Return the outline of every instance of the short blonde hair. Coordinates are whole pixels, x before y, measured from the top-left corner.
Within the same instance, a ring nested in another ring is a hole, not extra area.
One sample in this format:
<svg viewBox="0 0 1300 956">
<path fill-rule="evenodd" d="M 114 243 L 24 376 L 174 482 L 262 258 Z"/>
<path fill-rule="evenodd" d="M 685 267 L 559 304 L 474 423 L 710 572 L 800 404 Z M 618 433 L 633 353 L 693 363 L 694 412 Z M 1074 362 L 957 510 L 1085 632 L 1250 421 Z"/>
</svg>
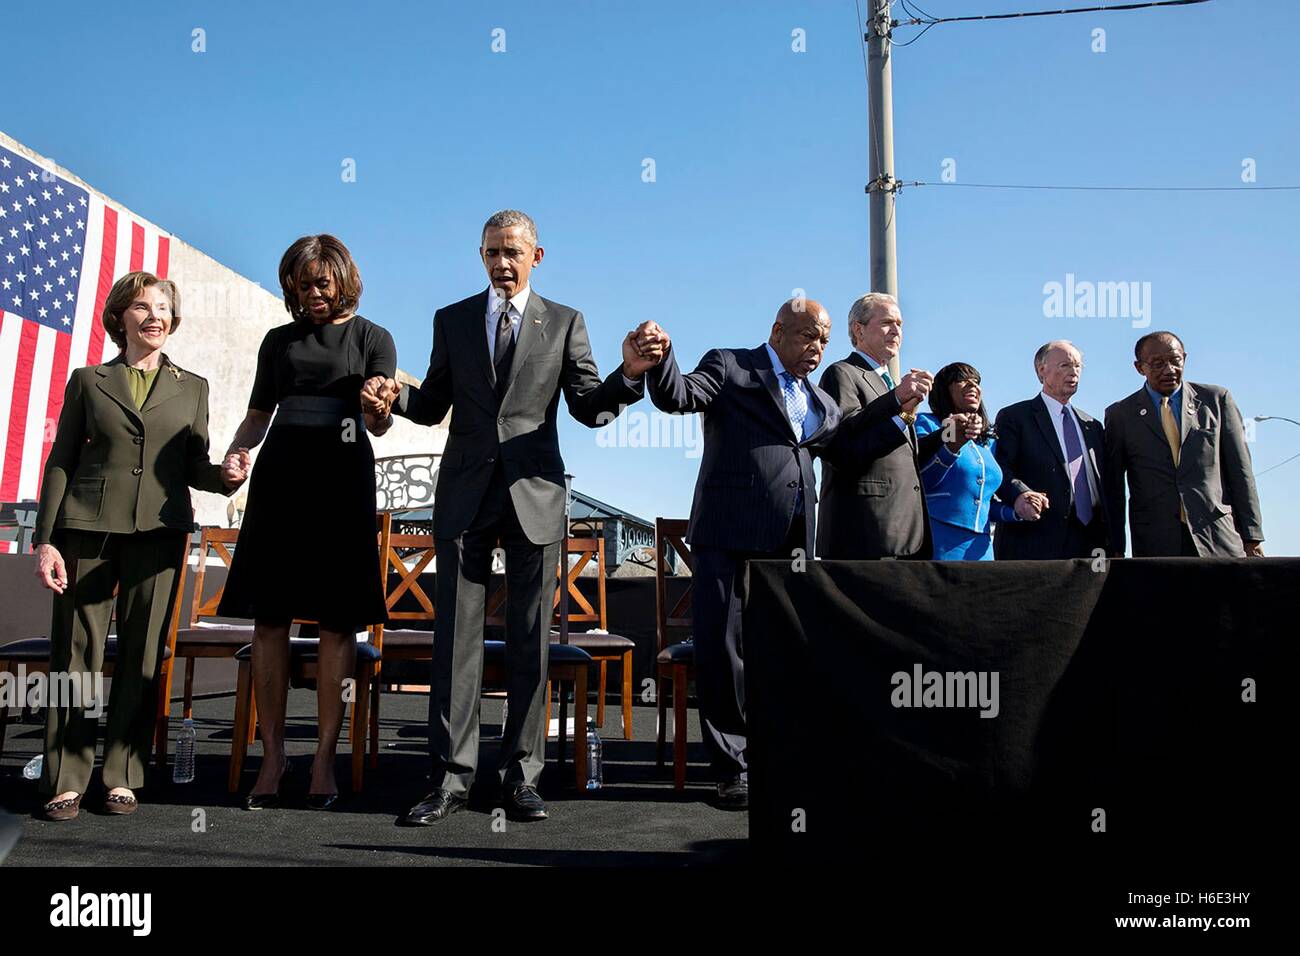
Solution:
<svg viewBox="0 0 1300 956">
<path fill-rule="evenodd" d="M 151 273 L 138 271 L 129 273 L 116 281 L 108 294 L 101 316 L 101 322 L 107 334 L 120 350 L 125 350 L 127 342 L 122 317 L 123 313 L 136 299 L 143 289 L 156 285 L 168 297 L 171 306 L 172 318 L 169 335 L 176 331 L 181 321 L 181 307 L 179 291 L 172 281 L 159 278 Z"/>
</svg>

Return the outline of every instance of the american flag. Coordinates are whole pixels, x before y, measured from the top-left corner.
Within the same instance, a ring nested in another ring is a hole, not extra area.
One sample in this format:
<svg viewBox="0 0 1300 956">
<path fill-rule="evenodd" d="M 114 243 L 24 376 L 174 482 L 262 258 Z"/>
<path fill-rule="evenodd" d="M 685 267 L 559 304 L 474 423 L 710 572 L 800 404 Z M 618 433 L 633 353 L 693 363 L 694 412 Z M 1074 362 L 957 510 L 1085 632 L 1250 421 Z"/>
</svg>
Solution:
<svg viewBox="0 0 1300 956">
<path fill-rule="evenodd" d="M 99 321 L 103 306 L 114 280 L 131 271 L 144 270 L 167 277 L 170 237 L 105 202 L 103 198 L 0 145 L 0 458 L 0 502 L 36 500 L 62 406 L 65 387 L 72 370 L 112 359 L 118 352 Z M 11 542 L 0 542 L 0 552 L 14 549 Z"/>
</svg>

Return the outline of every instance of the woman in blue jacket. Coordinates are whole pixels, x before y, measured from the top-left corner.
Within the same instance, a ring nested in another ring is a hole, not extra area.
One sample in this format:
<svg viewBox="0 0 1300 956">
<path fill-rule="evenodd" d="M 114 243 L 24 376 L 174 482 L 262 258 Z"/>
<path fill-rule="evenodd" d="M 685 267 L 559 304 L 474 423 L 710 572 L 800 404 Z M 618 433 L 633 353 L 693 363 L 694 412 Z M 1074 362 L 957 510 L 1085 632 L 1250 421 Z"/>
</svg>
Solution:
<svg viewBox="0 0 1300 956">
<path fill-rule="evenodd" d="M 953 419 L 951 440 L 941 445 L 933 458 L 923 464 L 921 472 L 932 531 L 935 560 L 993 560 L 992 523 L 1021 520 L 1012 506 L 1002 503 L 995 493 L 1002 481 L 1002 472 L 994 456 L 995 436 L 982 400 L 979 371 L 965 363 L 952 363 L 938 371 L 928 400 L 933 413 L 921 414 L 915 423 L 918 436 L 942 430 L 944 420 Z"/>
</svg>

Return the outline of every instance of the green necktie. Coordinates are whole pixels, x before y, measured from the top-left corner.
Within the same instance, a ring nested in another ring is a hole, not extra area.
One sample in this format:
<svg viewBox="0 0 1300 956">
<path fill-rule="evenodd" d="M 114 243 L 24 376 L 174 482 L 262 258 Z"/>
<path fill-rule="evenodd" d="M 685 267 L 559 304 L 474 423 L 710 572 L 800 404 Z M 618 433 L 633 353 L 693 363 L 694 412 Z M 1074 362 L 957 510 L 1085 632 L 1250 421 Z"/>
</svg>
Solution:
<svg viewBox="0 0 1300 956">
<path fill-rule="evenodd" d="M 888 370 L 888 366 L 882 364 L 879 371 L 881 376 L 891 391 L 897 387 Z"/>
</svg>

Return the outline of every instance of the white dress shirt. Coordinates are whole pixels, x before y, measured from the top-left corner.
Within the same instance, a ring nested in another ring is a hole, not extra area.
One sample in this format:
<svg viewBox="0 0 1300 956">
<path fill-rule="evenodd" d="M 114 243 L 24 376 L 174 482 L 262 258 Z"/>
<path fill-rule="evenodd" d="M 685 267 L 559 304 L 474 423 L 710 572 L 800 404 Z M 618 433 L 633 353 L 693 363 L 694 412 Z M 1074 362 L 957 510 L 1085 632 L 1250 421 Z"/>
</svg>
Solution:
<svg viewBox="0 0 1300 956">
<path fill-rule="evenodd" d="M 1089 488 L 1092 496 L 1092 502 L 1095 506 L 1100 501 L 1098 480 L 1084 435 L 1076 414 L 1072 406 L 1065 405 L 1044 392 L 1039 394 L 1046 407 L 1054 428 L 1063 462 L 1068 466 L 1068 453 L 1066 448 L 1062 408 L 1069 408 L 1069 420 L 1076 432 L 1083 455 Z M 1071 487 L 1073 487 L 1073 476 L 1071 476 Z"/>
<path fill-rule="evenodd" d="M 494 288 L 489 288 L 485 324 L 489 358 L 495 364 L 495 345 L 499 320 L 503 302 Z M 530 285 L 526 285 L 512 297 L 504 302 L 509 311 L 512 328 L 512 336 L 516 341 L 522 317 L 531 293 Z"/>
</svg>

